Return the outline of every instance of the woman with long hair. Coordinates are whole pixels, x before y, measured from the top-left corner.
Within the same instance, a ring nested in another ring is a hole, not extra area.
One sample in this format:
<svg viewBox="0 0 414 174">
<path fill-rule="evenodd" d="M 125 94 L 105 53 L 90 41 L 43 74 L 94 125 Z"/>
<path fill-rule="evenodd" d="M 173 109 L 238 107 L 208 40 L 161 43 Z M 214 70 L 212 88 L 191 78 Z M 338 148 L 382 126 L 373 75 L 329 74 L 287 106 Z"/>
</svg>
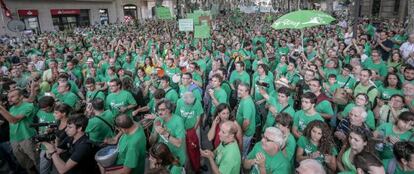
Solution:
<svg viewBox="0 0 414 174">
<path fill-rule="evenodd" d="M 137 88 L 142 86 L 140 85 L 144 85 L 145 82 L 150 80 L 150 78 L 146 73 L 144 67 L 138 67 L 136 73 L 136 75 L 134 79 L 134 87 Z"/>
<path fill-rule="evenodd" d="M 392 95 L 397 94 L 401 94 L 402 96 L 402 82 L 399 76 L 395 73 L 388 73 L 386 77 L 384 78 L 383 85 L 380 89 L 381 94 L 380 99 L 384 101 L 388 101 Z M 379 102 L 378 103 L 379 105 Z M 382 103 L 383 105 L 383 102 Z"/>
<path fill-rule="evenodd" d="M 58 143 L 57 144 L 65 138 L 67 137 L 65 130 L 67 126 L 67 122 L 70 112 L 71 114 L 72 109 L 69 105 L 63 103 L 55 105 L 54 110 L 54 116 L 58 124 L 58 127 L 56 135 Z"/>
<path fill-rule="evenodd" d="M 242 131 L 240 126 L 235 120 L 234 116 L 232 117 L 230 113 L 231 112 L 230 108 L 228 104 L 220 103 L 216 108 L 216 110 L 214 114 L 214 120 L 209 131 L 207 135 L 209 141 L 212 141 L 214 149 L 216 149 L 220 143 L 219 135 L 220 129 L 221 124 L 229 120 L 234 122 L 237 126 L 236 139 L 240 149 L 242 149 Z"/>
<path fill-rule="evenodd" d="M 151 75 L 151 74 L 153 71 L 155 67 L 154 63 L 153 62 L 152 58 L 148 57 L 146 58 L 145 59 L 145 60 L 143 68 L 144 68 L 145 72 L 147 75 Z"/>
<path fill-rule="evenodd" d="M 394 52 L 391 57 L 392 58 L 388 59 L 387 64 L 388 69 L 389 67 L 389 73 L 391 68 L 396 69 L 400 69 L 401 65 L 404 63 L 400 53 L 399 54 L 399 50 L 398 52 Z"/>
<path fill-rule="evenodd" d="M 322 164 L 330 171 L 332 172 L 336 171 L 336 158 L 337 152 L 331 130 L 328 124 L 322 121 L 318 120 L 314 120 L 308 124 L 304 131 L 303 136 L 299 137 L 297 142 L 296 157 L 296 161 L 300 162 L 306 159 L 313 159 L 318 160 Z"/>
<path fill-rule="evenodd" d="M 337 158 L 338 169 L 341 171 L 345 171 L 354 172 L 354 174 L 357 170 L 355 166 L 354 159 L 355 155 L 362 152 L 374 152 L 375 150 L 374 143 L 372 139 L 371 141 L 372 133 L 365 128 L 363 127 L 353 127 L 348 137 L 348 141 L 342 148 Z"/>
</svg>

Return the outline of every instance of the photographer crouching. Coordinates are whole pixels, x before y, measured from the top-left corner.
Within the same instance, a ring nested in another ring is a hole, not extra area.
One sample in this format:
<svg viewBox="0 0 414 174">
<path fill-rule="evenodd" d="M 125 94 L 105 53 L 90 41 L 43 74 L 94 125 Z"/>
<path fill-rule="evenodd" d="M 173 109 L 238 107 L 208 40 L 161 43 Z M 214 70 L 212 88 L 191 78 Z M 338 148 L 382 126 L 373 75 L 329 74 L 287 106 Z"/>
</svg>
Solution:
<svg viewBox="0 0 414 174">
<path fill-rule="evenodd" d="M 82 115 L 78 116 L 70 116 L 67 121 L 67 126 L 65 130 L 68 137 L 64 139 L 61 146 L 57 147 L 54 143 L 50 142 L 41 142 L 47 148 L 46 153 L 47 157 L 51 159 L 55 168 L 59 173 L 74 174 L 91 174 L 100 173 L 94 159 L 94 153 L 93 144 L 85 133 L 85 129 L 88 123 L 88 118 Z M 59 154 L 67 150 L 69 158 L 67 160 L 61 158 Z"/>
</svg>

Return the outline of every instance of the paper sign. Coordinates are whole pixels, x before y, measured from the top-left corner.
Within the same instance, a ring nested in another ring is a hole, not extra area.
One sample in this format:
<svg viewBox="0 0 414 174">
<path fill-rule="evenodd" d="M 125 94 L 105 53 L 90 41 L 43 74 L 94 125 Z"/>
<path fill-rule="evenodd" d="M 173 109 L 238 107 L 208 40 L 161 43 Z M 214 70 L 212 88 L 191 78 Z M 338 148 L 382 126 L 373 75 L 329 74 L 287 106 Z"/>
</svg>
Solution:
<svg viewBox="0 0 414 174">
<path fill-rule="evenodd" d="M 179 19 L 179 31 L 193 31 L 193 19 Z"/>
</svg>

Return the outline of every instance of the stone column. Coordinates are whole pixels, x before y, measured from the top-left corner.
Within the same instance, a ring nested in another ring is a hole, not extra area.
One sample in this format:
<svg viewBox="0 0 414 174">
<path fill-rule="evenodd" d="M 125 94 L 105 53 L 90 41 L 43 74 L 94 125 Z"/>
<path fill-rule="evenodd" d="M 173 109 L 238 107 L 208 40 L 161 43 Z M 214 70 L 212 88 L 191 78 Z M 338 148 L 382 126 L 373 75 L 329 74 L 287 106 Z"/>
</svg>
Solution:
<svg viewBox="0 0 414 174">
<path fill-rule="evenodd" d="M 414 0 L 407 0 L 409 1 L 408 4 L 408 13 L 407 17 L 409 18 L 409 22 L 407 28 L 408 33 L 413 33 L 414 31 Z"/>
<path fill-rule="evenodd" d="M 401 21 L 405 20 L 404 18 L 406 17 L 408 6 L 407 8 L 408 3 L 407 0 L 400 0 L 400 4 L 399 8 L 398 19 Z"/>
</svg>

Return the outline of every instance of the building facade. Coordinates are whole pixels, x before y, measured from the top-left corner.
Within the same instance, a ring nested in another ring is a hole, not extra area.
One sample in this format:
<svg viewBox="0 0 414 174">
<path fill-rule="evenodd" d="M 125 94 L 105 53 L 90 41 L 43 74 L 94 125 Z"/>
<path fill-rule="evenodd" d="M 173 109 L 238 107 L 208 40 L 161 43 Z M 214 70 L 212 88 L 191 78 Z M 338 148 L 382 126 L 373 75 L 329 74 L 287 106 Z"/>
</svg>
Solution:
<svg viewBox="0 0 414 174">
<path fill-rule="evenodd" d="M 405 20 L 407 16 L 408 12 L 408 1 L 406 0 L 361 0 L 361 13 L 360 13 L 362 16 L 386 18 L 397 18 L 400 20 Z"/>
<path fill-rule="evenodd" d="M 141 20 L 153 17 L 152 10 L 156 3 L 155 0 L 4 0 L 7 7 L 11 12 L 12 19 L 5 16 L 3 10 L 0 8 L 1 15 L 0 20 L 0 35 L 6 34 L 11 35 L 17 35 L 21 34 L 11 31 L 7 25 L 11 20 L 19 20 L 23 22 L 25 26 L 25 30 L 31 30 L 37 33 L 55 31 L 70 30 L 79 27 L 99 24 L 120 23 L 126 20 L 136 19 Z M 174 5 L 172 0 L 164 0 L 162 4 L 163 5 L 174 9 Z"/>
</svg>

